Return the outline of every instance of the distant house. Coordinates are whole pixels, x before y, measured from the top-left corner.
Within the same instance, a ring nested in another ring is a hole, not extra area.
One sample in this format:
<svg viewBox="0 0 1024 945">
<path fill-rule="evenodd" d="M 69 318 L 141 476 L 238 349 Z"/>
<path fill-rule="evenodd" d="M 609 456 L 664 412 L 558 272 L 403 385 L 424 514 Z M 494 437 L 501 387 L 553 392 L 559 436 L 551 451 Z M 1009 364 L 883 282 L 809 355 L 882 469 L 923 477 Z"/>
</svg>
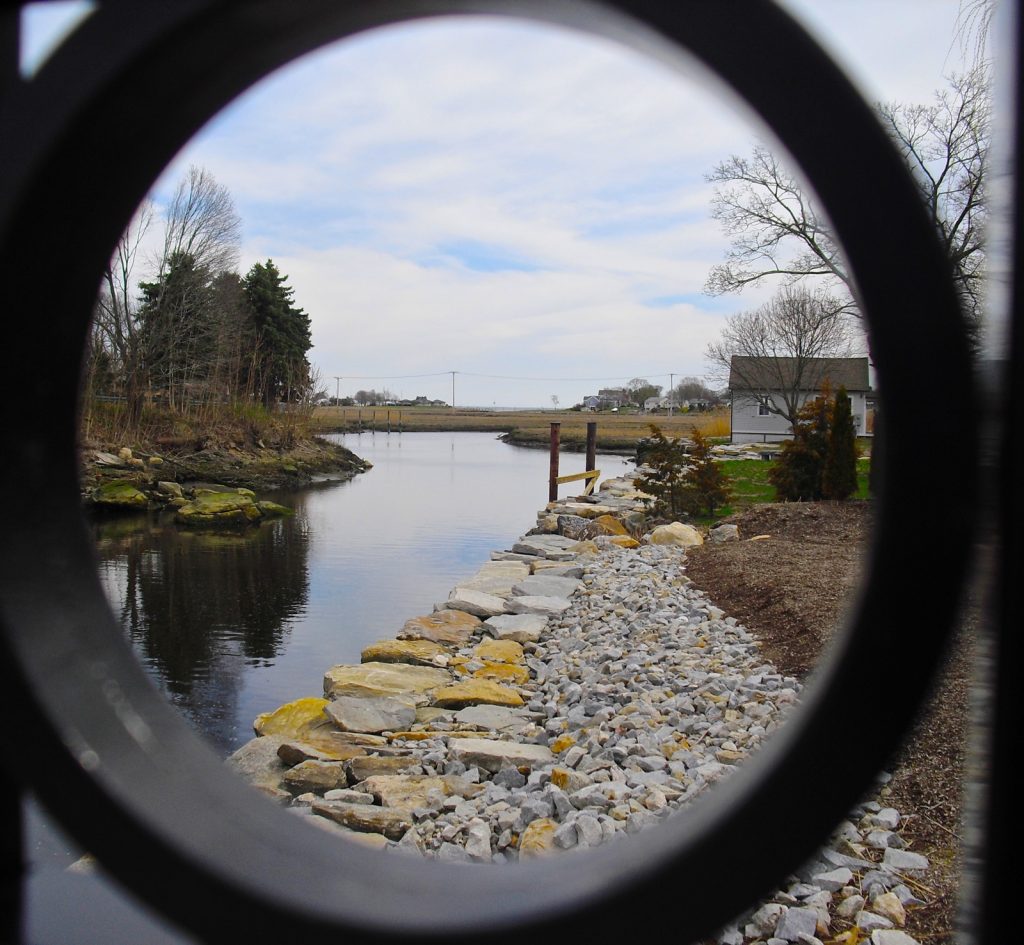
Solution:
<svg viewBox="0 0 1024 945">
<path fill-rule="evenodd" d="M 600 397 L 595 395 L 590 395 L 583 398 L 582 407 L 586 410 L 595 411 L 600 409 L 601 403 Z"/>
<path fill-rule="evenodd" d="M 759 358 L 735 356 L 731 359 L 729 386 L 732 401 L 731 424 L 733 443 L 777 442 L 792 438 L 791 425 L 786 416 L 788 405 L 794 404 L 798 407 L 817 396 L 827 379 L 834 393 L 842 385 L 850 397 L 857 436 L 871 436 L 867 398 L 874 400 L 869 381 L 867 358 L 806 359 L 799 361 L 795 358 Z"/>
</svg>

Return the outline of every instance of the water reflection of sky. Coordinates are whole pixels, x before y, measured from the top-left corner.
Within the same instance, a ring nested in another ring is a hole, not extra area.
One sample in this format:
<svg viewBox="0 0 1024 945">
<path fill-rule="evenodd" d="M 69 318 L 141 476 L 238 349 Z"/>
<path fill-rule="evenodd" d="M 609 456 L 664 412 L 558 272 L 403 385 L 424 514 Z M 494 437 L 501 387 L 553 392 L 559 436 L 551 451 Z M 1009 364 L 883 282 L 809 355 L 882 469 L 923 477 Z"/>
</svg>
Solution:
<svg viewBox="0 0 1024 945">
<path fill-rule="evenodd" d="M 407 618 L 431 611 L 461 579 L 474 573 L 493 550 L 505 548 L 531 527 L 547 499 L 548 452 L 510 447 L 488 433 L 377 434 L 340 436 L 345 445 L 373 463 L 373 469 L 347 483 L 273 496 L 296 510 L 296 516 L 235 537 L 185 535 L 172 523 L 146 518 L 96 528 L 102 583 L 144 666 L 162 690 L 215 746 L 226 752 L 249 740 L 254 716 L 300 696 L 321 694 L 323 671 L 339 662 L 358 662 L 362 648 L 378 639 L 394 637 Z M 599 456 L 603 477 L 619 474 L 631 466 L 621 457 Z M 583 471 L 582 454 L 563 455 L 563 473 Z"/>
</svg>

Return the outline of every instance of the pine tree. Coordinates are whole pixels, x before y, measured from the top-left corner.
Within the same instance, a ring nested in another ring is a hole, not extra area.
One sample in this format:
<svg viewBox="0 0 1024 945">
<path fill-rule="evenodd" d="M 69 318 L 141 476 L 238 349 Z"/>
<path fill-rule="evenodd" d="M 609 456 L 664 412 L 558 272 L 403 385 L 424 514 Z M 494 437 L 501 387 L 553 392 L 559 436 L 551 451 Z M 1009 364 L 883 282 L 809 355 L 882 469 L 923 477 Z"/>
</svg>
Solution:
<svg viewBox="0 0 1024 945">
<path fill-rule="evenodd" d="M 845 388 L 841 386 L 837 392 L 832 406 L 827 448 L 822 475 L 822 494 L 826 499 L 845 500 L 857 490 L 856 462 L 857 458 L 856 433 L 852 412 L 852 404 Z"/>
<path fill-rule="evenodd" d="M 637 488 L 655 497 L 653 512 L 657 515 L 677 518 L 689 510 L 688 484 L 685 477 L 688 461 L 685 445 L 679 437 L 668 440 L 657 425 L 650 424 L 651 433 L 648 449 L 644 452 L 643 462 L 651 471 L 635 478 Z"/>
<path fill-rule="evenodd" d="M 706 508 L 708 516 L 713 516 L 716 508 L 724 504 L 729 500 L 730 494 L 722 468 L 713 458 L 711 452 L 711 444 L 698 428 L 691 432 L 693 447 L 688 457 L 691 465 L 684 475 L 684 479 L 692 494 L 693 502 L 700 508 Z"/>
<path fill-rule="evenodd" d="M 310 379 L 310 366 L 306 354 L 312 346 L 309 315 L 293 304 L 294 290 L 269 258 L 265 264 L 256 263 L 244 277 L 243 286 L 248 302 L 252 327 L 257 337 L 257 354 L 254 365 L 255 388 L 267 406 L 281 399 L 290 399 L 297 393 L 304 393 Z"/>
<path fill-rule="evenodd" d="M 769 478 L 782 501 L 816 501 L 822 498 L 822 472 L 828 447 L 831 407 L 830 391 L 826 388 L 820 396 L 806 403 L 798 412 L 792 439 L 783 444 L 782 453 L 769 474 Z"/>
</svg>

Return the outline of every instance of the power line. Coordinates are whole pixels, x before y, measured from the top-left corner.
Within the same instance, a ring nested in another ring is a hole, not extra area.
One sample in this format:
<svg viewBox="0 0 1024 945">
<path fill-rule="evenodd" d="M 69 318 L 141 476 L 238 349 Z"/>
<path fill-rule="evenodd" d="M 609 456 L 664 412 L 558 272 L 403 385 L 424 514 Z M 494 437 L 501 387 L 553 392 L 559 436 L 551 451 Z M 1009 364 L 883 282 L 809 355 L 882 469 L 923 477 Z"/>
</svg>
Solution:
<svg viewBox="0 0 1024 945">
<path fill-rule="evenodd" d="M 442 371 L 429 373 L 400 375 L 342 375 L 343 379 L 352 380 L 385 380 L 408 379 L 445 376 L 457 374 L 467 377 L 521 381 L 556 382 L 587 382 L 591 383 L 602 382 L 627 381 L 636 378 L 665 377 L 674 378 L 675 373 L 663 372 L 640 372 L 636 374 L 611 377 L 547 377 L 498 375 L 461 371 Z"/>
</svg>

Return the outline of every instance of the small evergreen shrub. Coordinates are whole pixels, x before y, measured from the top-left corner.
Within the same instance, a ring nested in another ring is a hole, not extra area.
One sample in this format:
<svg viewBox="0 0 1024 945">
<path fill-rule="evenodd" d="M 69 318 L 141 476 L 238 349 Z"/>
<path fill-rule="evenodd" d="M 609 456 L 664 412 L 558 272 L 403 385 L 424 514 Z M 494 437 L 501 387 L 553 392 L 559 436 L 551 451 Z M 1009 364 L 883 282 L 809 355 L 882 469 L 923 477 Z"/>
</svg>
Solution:
<svg viewBox="0 0 1024 945">
<path fill-rule="evenodd" d="M 684 479 L 696 505 L 702 509 L 706 509 L 708 516 L 713 516 L 716 508 L 728 502 L 730 494 L 722 467 L 712 458 L 710 441 L 698 429 L 694 429 L 691 434 L 693 447 L 689 455 L 690 467 L 684 474 Z"/>
<path fill-rule="evenodd" d="M 832 406 L 827 448 L 822 474 L 822 494 L 826 499 L 845 500 L 857 490 L 857 455 L 856 432 L 852 412 L 852 404 L 845 388 L 841 386 L 837 392 Z"/>
<path fill-rule="evenodd" d="M 692 448 L 689 452 L 682 437 L 667 439 L 658 426 L 652 424 L 643 461 L 652 471 L 637 478 L 636 487 L 656 497 L 653 510 L 656 516 L 675 518 L 698 514 L 706 510 L 708 515 L 713 515 L 716 508 L 728 501 L 730 495 L 722 468 L 712 458 L 710 441 L 698 430 L 692 430 Z"/>
</svg>

